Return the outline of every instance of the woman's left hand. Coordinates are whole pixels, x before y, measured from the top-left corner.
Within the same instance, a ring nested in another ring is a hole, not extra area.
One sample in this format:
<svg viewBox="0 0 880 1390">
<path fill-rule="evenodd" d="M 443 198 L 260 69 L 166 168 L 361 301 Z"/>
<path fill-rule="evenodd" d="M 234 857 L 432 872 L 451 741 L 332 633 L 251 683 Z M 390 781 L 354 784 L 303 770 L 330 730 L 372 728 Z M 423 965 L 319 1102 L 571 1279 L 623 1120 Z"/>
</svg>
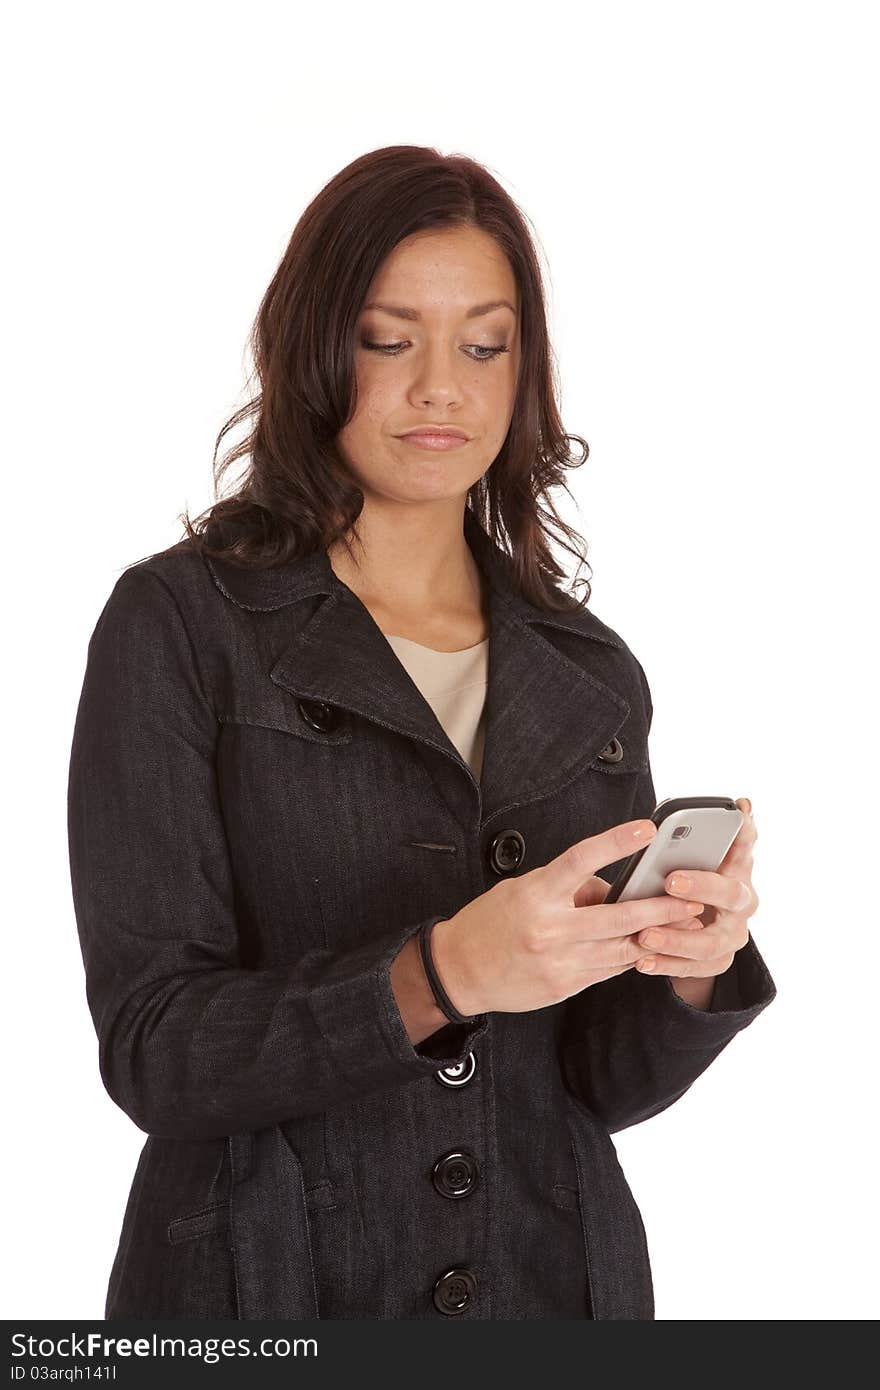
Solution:
<svg viewBox="0 0 880 1390">
<path fill-rule="evenodd" d="M 635 967 L 643 972 L 668 975 L 680 996 L 700 1007 L 707 1007 L 714 985 L 714 978 L 729 969 L 736 953 L 751 939 L 747 921 L 757 910 L 759 900 L 751 881 L 753 849 L 757 833 L 749 799 L 740 797 L 736 803 L 746 817 L 717 872 L 691 870 L 685 875 L 679 870 L 667 878 L 666 890 L 671 895 L 705 903 L 704 911 L 689 926 L 650 928 L 639 934 L 639 944 L 657 948 L 657 954 L 638 960 Z"/>
</svg>

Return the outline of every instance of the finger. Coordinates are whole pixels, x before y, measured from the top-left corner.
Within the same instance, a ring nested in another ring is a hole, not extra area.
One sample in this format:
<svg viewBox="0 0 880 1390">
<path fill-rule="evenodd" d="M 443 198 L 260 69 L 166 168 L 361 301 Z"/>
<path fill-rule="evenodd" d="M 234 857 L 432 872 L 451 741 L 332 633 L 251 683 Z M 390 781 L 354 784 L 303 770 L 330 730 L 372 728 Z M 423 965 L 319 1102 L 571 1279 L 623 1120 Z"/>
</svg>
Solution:
<svg viewBox="0 0 880 1390">
<path fill-rule="evenodd" d="M 649 929 L 638 934 L 638 941 L 640 945 L 654 951 L 684 959 L 703 961 L 718 957 L 729 935 L 724 930 L 718 931 L 717 924 L 698 931 L 690 930 L 677 926 Z"/>
<path fill-rule="evenodd" d="M 730 874 L 722 874 L 718 872 L 694 870 L 677 871 L 668 876 L 665 883 L 667 893 L 680 898 L 698 898 L 706 904 L 733 913 L 744 912 L 752 902 L 752 891 L 748 883 Z"/>
<path fill-rule="evenodd" d="M 733 842 L 733 846 L 740 848 L 746 846 L 751 847 L 757 839 L 757 831 L 755 821 L 748 798 L 739 798 L 736 803 L 738 807 L 744 814 L 744 819 Z"/>
<path fill-rule="evenodd" d="M 554 859 L 532 871 L 545 879 L 550 890 L 562 896 L 571 895 L 591 876 L 599 869 L 628 856 L 646 846 L 656 836 L 657 828 L 651 820 L 639 819 L 614 826 L 607 830 L 574 843 Z"/>
<path fill-rule="evenodd" d="M 671 931 L 694 932 L 705 933 L 711 929 L 699 915 L 675 920 L 670 923 L 643 929 L 635 934 L 637 942 L 643 949 L 643 953 L 649 952 L 653 949 L 661 949 L 667 951 L 671 949 L 667 933 Z"/>
<path fill-rule="evenodd" d="M 681 978 L 705 978 L 725 973 L 732 963 L 735 953 L 729 953 L 711 960 L 699 961 L 688 958 L 665 955 L 652 955 L 635 962 L 634 967 L 640 973 L 655 975 L 670 975 Z"/>
<path fill-rule="evenodd" d="M 739 846 L 735 841 L 719 866 L 718 873 L 747 881 L 751 878 L 754 861 L 752 848 L 751 844 Z"/>
<path fill-rule="evenodd" d="M 575 891 L 573 902 L 575 907 L 581 907 L 590 906 L 604 901 L 610 889 L 611 884 L 599 876 L 593 875 Z"/>
<path fill-rule="evenodd" d="M 667 896 L 594 905 L 590 910 L 589 928 L 586 938 L 590 940 L 634 935 L 644 928 L 660 925 L 667 926 L 677 921 L 680 925 L 684 912 L 694 917 L 703 910 L 703 904 L 696 902 L 682 902 Z"/>
<path fill-rule="evenodd" d="M 736 804 L 744 813 L 745 817 L 719 868 L 719 872 L 725 873 L 731 870 L 735 876 L 746 880 L 750 878 L 753 861 L 753 848 L 758 836 L 755 822 L 750 810 L 746 812 L 746 807 L 751 807 L 748 798 L 740 798 Z"/>
<path fill-rule="evenodd" d="M 747 835 L 741 832 L 733 841 L 719 867 L 719 871 L 725 871 L 731 868 L 735 870 L 743 865 L 747 865 L 751 868 L 753 861 L 754 845 L 757 838 L 757 831 L 752 827 Z"/>
</svg>

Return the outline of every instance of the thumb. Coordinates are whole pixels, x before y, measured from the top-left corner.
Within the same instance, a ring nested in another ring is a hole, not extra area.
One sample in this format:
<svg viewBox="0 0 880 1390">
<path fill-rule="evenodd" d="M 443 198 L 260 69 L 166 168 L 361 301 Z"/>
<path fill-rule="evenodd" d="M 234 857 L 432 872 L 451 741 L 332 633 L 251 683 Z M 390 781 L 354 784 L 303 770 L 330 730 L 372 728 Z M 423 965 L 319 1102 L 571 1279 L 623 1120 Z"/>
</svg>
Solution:
<svg viewBox="0 0 880 1390">
<path fill-rule="evenodd" d="M 654 838 L 657 828 L 652 820 L 640 819 L 621 824 L 576 842 L 544 866 L 544 873 L 551 887 L 561 894 L 574 894 L 599 869 L 637 852 Z"/>
</svg>

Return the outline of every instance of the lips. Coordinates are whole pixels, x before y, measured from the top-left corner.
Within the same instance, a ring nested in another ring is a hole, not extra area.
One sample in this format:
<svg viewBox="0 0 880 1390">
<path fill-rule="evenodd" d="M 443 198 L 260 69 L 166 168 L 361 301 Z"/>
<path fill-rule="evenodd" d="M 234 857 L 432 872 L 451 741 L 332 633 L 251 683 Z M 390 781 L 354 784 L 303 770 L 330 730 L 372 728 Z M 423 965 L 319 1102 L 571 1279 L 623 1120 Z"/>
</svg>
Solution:
<svg viewBox="0 0 880 1390">
<path fill-rule="evenodd" d="M 414 436 L 423 437 L 454 438 L 465 440 L 469 437 L 465 432 L 456 428 L 436 428 L 426 427 L 424 428 L 417 428 L 407 432 L 400 437 L 408 438 Z"/>
<path fill-rule="evenodd" d="M 411 431 L 399 437 L 402 441 L 421 449 L 436 451 L 450 450 L 462 447 L 468 440 L 468 436 L 463 432 L 456 430 L 448 430 L 427 429 Z"/>
</svg>

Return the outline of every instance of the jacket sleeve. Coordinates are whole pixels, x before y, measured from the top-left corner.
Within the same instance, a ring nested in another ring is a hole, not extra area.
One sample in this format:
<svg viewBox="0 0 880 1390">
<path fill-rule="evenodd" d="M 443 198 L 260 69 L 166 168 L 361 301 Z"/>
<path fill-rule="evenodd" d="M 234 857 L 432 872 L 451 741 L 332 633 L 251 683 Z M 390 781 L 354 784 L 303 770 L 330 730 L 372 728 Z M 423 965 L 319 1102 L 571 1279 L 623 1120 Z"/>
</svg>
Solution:
<svg viewBox="0 0 880 1390">
<path fill-rule="evenodd" d="M 144 1132 L 162 1136 L 204 1139 L 274 1124 L 410 1081 L 461 1062 L 488 1025 L 487 1015 L 443 1027 L 414 1047 L 403 1024 L 390 983 L 390 963 L 421 922 L 395 921 L 353 950 L 310 949 L 284 968 L 241 968 L 233 881 L 215 772 L 216 715 L 200 678 L 196 653 L 173 591 L 161 576 L 140 564 L 120 575 L 92 633 L 73 732 L 68 778 L 68 844 L 73 902 L 85 971 L 86 995 L 98 1038 L 100 1075 L 110 1096 Z"/>
<path fill-rule="evenodd" d="M 613 1133 L 655 1116 L 679 1099 L 735 1036 L 751 1022 L 776 997 L 776 987 L 751 935 L 726 972 L 716 978 L 709 1009 L 696 1009 L 678 996 L 668 976 L 651 977 L 632 968 L 579 992 L 565 1001 L 560 1060 L 567 1086 Z M 630 819 L 650 818 L 657 804 L 650 765 L 639 777 Z M 639 665 L 647 706 L 649 730 L 653 711 L 647 680 Z M 599 875 L 613 882 L 622 862 L 605 867 Z"/>
</svg>

